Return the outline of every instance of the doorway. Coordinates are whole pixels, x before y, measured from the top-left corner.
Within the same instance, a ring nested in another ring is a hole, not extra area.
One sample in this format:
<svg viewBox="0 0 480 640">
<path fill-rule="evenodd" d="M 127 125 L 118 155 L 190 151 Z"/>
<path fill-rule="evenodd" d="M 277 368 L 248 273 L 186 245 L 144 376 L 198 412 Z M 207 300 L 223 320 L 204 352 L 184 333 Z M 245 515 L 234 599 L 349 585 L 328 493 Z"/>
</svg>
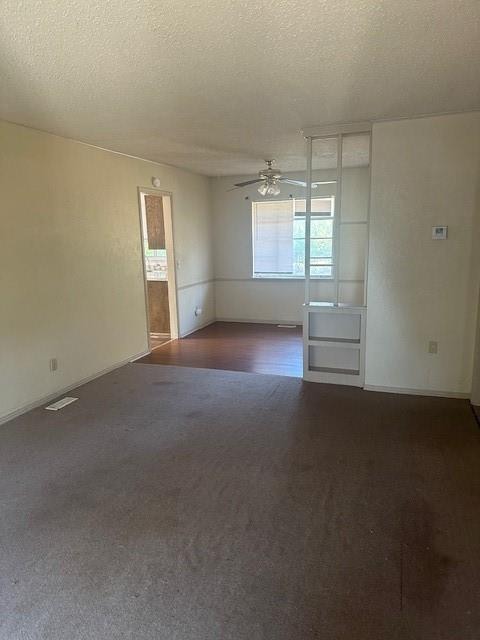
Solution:
<svg viewBox="0 0 480 640">
<path fill-rule="evenodd" d="M 143 266 L 144 270 L 147 329 L 148 346 L 150 351 L 157 349 L 171 340 L 178 338 L 178 324 L 175 269 L 172 214 L 172 197 L 170 193 L 140 188 L 139 192 Z"/>
</svg>

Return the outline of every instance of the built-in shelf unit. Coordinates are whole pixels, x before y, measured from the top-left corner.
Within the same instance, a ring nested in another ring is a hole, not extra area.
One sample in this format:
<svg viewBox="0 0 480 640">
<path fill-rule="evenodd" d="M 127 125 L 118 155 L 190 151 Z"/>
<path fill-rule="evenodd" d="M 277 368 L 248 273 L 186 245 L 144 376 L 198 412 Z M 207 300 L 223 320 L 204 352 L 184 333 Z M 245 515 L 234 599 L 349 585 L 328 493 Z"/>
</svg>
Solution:
<svg viewBox="0 0 480 640">
<path fill-rule="evenodd" d="M 343 304 L 313 302 L 304 305 L 304 380 L 318 382 L 327 382 L 346 385 L 363 386 L 364 380 L 364 368 L 366 307 Z"/>
<path fill-rule="evenodd" d="M 367 316 L 366 293 L 370 183 L 371 123 L 358 123 L 321 128 L 311 128 L 303 132 L 307 142 L 307 156 L 305 220 L 305 298 L 303 323 L 304 345 L 304 380 L 358 386 L 363 386 L 365 375 L 365 341 Z M 330 240 L 320 237 L 322 213 L 312 209 L 312 199 L 328 196 L 334 204 L 330 216 L 333 220 L 333 233 Z M 320 277 L 327 270 L 331 277 Z"/>
</svg>

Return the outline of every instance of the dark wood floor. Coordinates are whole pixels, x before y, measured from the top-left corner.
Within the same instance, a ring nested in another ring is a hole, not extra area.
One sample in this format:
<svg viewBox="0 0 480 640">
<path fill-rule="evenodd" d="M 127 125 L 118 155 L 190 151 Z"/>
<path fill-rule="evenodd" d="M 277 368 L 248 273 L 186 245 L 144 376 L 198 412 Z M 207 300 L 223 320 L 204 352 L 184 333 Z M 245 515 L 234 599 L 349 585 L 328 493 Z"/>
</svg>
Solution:
<svg viewBox="0 0 480 640">
<path fill-rule="evenodd" d="M 174 340 L 156 349 L 136 362 L 143 363 L 185 366 L 281 375 L 302 377 L 302 334 L 301 327 L 291 328 L 280 328 L 275 325 L 242 323 L 216 322 L 180 340 Z"/>
</svg>

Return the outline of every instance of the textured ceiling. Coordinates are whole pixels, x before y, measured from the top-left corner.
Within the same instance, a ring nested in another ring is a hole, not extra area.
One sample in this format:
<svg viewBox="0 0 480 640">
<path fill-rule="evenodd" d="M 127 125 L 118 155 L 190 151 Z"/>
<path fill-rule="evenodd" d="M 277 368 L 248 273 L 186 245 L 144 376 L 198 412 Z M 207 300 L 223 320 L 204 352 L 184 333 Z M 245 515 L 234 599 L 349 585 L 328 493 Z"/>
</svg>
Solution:
<svg viewBox="0 0 480 640">
<path fill-rule="evenodd" d="M 275 157 L 283 171 L 303 167 L 303 141 L 299 131 L 304 126 L 336 122 L 388 118 L 480 108 L 480 1 L 472 0 L 170 0 L 3 0 L 1 14 L 0 67 L 0 118 L 13 121 L 122 152 L 183 167 L 209 175 L 249 174 L 258 171 L 265 157 Z"/>
</svg>

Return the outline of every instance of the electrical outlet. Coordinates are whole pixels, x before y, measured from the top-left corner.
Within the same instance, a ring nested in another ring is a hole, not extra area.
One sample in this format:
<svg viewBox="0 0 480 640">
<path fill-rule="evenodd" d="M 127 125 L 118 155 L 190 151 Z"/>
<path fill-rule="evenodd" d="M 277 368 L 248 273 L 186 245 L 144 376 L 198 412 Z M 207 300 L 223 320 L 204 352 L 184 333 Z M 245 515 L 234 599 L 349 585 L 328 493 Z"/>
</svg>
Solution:
<svg viewBox="0 0 480 640">
<path fill-rule="evenodd" d="M 428 348 L 428 352 L 431 354 L 437 354 L 438 352 L 438 342 L 436 341 L 430 341 L 429 344 Z"/>
<path fill-rule="evenodd" d="M 54 358 L 50 359 L 50 371 L 53 372 L 57 370 L 58 368 L 58 363 L 57 358 Z"/>
</svg>

